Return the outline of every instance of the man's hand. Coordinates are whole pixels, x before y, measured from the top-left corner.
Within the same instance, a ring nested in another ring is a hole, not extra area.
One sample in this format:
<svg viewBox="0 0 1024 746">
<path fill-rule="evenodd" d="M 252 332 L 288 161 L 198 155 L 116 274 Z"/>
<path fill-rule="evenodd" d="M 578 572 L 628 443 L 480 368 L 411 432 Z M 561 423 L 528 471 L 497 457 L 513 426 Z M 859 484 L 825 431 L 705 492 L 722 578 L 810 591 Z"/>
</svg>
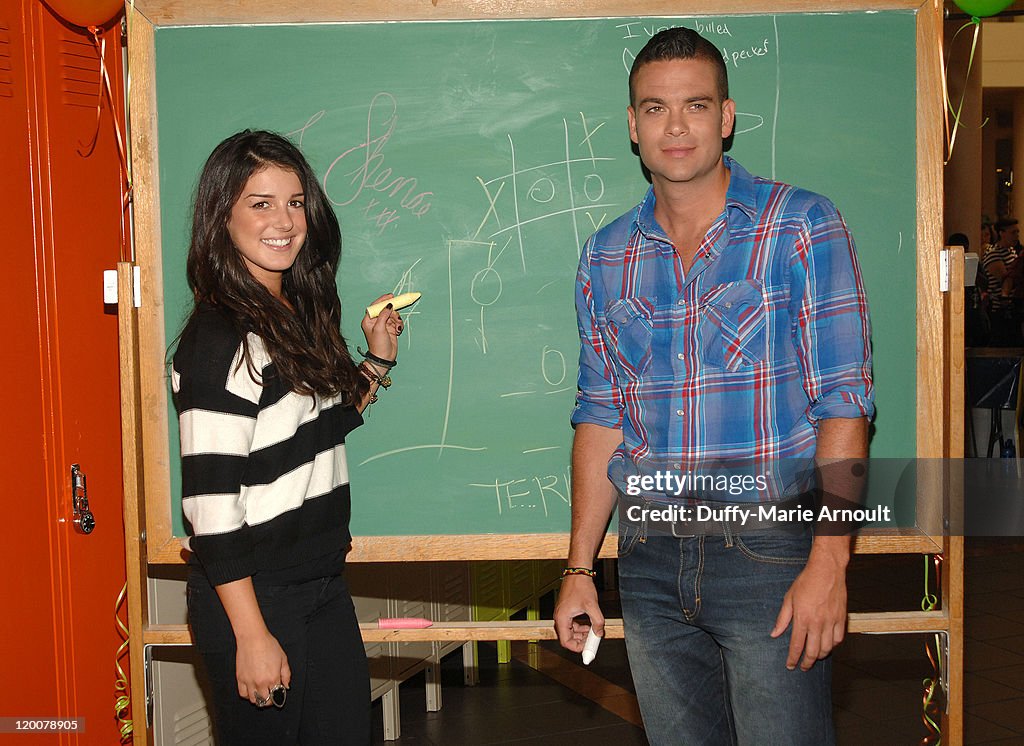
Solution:
<svg viewBox="0 0 1024 746">
<path fill-rule="evenodd" d="M 785 595 L 770 637 L 777 638 L 793 623 L 786 668 L 793 670 L 799 662 L 801 670 L 808 671 L 817 660 L 825 658 L 844 639 L 847 619 L 846 569 L 849 562 L 852 542 L 849 535 L 827 535 L 828 530 L 816 532 L 807 564 Z M 819 423 L 816 441 L 816 459 L 824 502 L 845 506 L 860 505 L 865 480 L 868 443 L 868 419 L 862 417 L 847 419 L 841 418 L 825 419 Z"/>
<path fill-rule="evenodd" d="M 607 476 L 608 461 L 622 441 L 622 431 L 584 422 L 575 428 L 572 457 L 572 523 L 568 563 L 572 567 L 591 567 L 604 539 L 611 513 L 616 504 L 617 492 Z M 599 636 L 604 634 L 604 616 L 599 607 L 594 579 L 586 575 L 570 575 L 563 578 L 554 615 L 555 630 L 562 647 L 581 653 L 591 626 Z M 584 621 L 574 621 L 581 615 L 589 616 L 589 624 Z"/>
<path fill-rule="evenodd" d="M 593 578 L 585 575 L 570 575 L 563 579 L 554 614 L 555 631 L 562 646 L 576 653 L 582 652 L 589 631 L 592 626 L 596 634 L 603 637 L 605 620 L 599 606 L 596 589 Z M 590 618 L 589 624 L 576 619 L 584 614 Z"/>
<path fill-rule="evenodd" d="M 817 536 L 807 564 L 785 595 L 771 637 L 776 638 L 783 634 L 792 621 L 792 633 L 786 665 L 792 671 L 799 663 L 801 670 L 808 671 L 817 660 L 825 658 L 844 639 L 847 617 L 846 569 L 849 556 L 849 538 Z"/>
</svg>

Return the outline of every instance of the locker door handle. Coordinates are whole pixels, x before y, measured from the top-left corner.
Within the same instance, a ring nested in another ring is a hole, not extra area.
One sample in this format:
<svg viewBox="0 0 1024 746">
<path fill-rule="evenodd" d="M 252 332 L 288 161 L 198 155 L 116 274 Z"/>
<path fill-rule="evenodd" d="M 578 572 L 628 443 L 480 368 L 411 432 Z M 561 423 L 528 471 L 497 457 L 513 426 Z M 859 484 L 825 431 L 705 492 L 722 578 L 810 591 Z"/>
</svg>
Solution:
<svg viewBox="0 0 1024 746">
<path fill-rule="evenodd" d="M 95 528 L 95 519 L 90 509 L 87 495 L 86 476 L 81 470 L 79 464 L 71 464 L 71 473 L 72 492 L 73 502 L 73 524 L 76 531 L 86 535 L 92 533 Z"/>
</svg>

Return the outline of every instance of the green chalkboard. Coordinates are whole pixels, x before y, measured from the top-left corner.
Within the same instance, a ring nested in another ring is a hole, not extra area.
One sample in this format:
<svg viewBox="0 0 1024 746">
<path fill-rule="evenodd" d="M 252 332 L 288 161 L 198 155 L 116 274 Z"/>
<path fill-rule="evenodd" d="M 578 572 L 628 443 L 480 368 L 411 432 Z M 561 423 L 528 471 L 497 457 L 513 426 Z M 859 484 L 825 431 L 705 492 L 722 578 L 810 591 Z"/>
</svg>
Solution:
<svg viewBox="0 0 1024 746">
<path fill-rule="evenodd" d="M 345 241 L 339 278 L 345 335 L 355 344 L 363 306 L 382 292 L 422 291 L 423 299 L 409 314 L 394 384 L 348 442 L 356 535 L 521 533 L 568 531 L 569 452 L 578 345 L 573 307 L 573 282 L 580 246 L 591 232 L 636 204 L 647 187 L 626 131 L 627 71 L 633 55 L 661 26 L 694 23 L 723 50 L 739 115 L 732 154 L 751 171 L 827 194 L 839 205 L 858 243 L 872 310 L 878 414 L 872 456 L 910 457 L 915 454 L 915 260 L 916 208 L 915 17 L 905 12 L 670 19 L 619 19 L 158 28 L 155 37 L 166 339 L 174 339 L 190 302 L 183 272 L 191 196 L 200 167 L 217 142 L 243 127 L 267 128 L 291 134 L 320 174 L 341 221 Z M 177 429 L 173 410 L 169 411 L 172 493 L 178 495 Z M 174 498 L 174 534 L 183 535 L 178 498 Z"/>
</svg>

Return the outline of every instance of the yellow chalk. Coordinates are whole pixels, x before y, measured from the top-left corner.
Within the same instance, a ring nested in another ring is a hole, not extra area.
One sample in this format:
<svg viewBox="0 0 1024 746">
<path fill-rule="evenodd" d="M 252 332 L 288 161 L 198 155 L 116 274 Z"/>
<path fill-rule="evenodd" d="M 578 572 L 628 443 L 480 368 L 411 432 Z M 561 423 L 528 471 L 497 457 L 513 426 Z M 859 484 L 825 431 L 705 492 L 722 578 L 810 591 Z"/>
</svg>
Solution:
<svg viewBox="0 0 1024 746">
<path fill-rule="evenodd" d="M 409 306 L 416 302 L 421 296 L 421 292 L 409 292 L 397 296 L 374 304 L 367 307 L 366 311 L 370 318 L 376 318 L 387 305 L 391 303 L 395 311 Z"/>
</svg>

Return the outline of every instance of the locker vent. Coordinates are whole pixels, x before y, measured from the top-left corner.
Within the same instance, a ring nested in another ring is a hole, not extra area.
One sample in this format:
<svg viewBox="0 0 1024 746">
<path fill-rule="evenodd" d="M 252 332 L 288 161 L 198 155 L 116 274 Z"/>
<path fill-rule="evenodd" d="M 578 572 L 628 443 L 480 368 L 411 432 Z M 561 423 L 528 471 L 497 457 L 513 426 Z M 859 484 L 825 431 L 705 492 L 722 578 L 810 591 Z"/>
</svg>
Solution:
<svg viewBox="0 0 1024 746">
<path fill-rule="evenodd" d="M 0 97 L 7 98 L 13 98 L 13 70 L 12 65 L 10 40 L 11 36 L 9 27 L 7 25 L 0 23 Z"/>
<path fill-rule="evenodd" d="M 66 36 L 60 40 L 61 90 L 62 96 L 61 101 L 64 105 L 92 108 L 96 107 L 101 89 L 99 55 L 91 42 L 82 38 Z"/>
<path fill-rule="evenodd" d="M 210 719 L 205 704 L 201 701 L 174 714 L 174 730 L 173 745 L 178 746 L 214 746 L 214 742 Z"/>
</svg>

